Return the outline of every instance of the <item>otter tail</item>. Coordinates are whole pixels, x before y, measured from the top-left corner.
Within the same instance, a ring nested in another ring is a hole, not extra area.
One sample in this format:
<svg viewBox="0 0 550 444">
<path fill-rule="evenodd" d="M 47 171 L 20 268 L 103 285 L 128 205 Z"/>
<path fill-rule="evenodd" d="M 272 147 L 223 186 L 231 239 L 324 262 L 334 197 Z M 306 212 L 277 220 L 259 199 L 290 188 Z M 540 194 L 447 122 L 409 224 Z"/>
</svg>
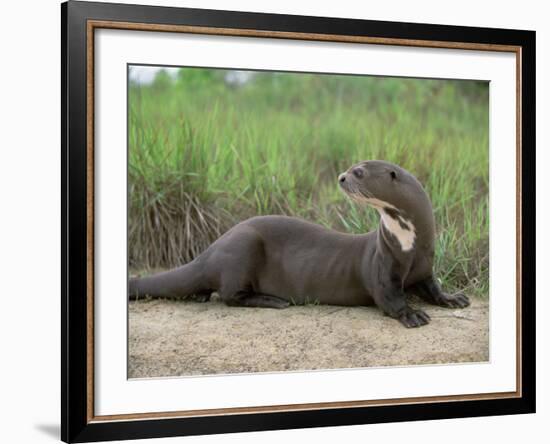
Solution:
<svg viewBox="0 0 550 444">
<path fill-rule="evenodd" d="M 130 278 L 129 281 L 128 291 L 130 300 L 136 300 L 147 296 L 155 298 L 180 298 L 199 293 L 204 290 L 202 275 L 202 267 L 192 262 L 175 269 L 150 276 L 141 278 Z"/>
</svg>

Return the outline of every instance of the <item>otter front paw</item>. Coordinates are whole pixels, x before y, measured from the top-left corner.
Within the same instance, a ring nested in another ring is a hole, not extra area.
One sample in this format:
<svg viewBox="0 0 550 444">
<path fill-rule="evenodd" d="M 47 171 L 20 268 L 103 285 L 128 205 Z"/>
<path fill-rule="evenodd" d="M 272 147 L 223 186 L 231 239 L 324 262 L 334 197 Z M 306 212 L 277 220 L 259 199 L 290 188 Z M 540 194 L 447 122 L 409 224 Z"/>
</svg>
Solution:
<svg viewBox="0 0 550 444">
<path fill-rule="evenodd" d="M 407 307 L 403 311 L 398 318 L 399 320 L 405 327 L 410 328 L 419 327 L 427 324 L 430 322 L 430 318 L 423 310 L 417 310 Z"/>
<path fill-rule="evenodd" d="M 461 293 L 457 293 L 453 295 L 445 294 L 447 293 L 442 293 L 437 299 L 436 301 L 438 305 L 449 308 L 464 308 L 470 305 L 470 301 L 468 297 Z"/>
</svg>

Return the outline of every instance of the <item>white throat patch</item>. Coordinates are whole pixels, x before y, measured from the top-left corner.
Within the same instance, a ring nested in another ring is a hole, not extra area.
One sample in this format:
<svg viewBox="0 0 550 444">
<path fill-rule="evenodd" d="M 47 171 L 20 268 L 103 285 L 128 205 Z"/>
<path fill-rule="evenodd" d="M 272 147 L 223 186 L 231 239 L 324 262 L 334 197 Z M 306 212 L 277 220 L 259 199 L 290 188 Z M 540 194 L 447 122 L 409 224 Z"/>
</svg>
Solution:
<svg viewBox="0 0 550 444">
<path fill-rule="evenodd" d="M 361 196 L 361 201 L 375 208 L 379 211 L 381 217 L 381 221 L 388 230 L 398 241 L 403 251 L 409 251 L 413 248 L 416 235 L 415 228 L 411 221 L 403 217 L 393 205 L 375 198 L 368 198 Z M 384 210 L 386 209 L 396 210 L 397 214 L 397 219 L 391 216 Z"/>
<path fill-rule="evenodd" d="M 409 220 L 404 218 L 400 215 L 397 215 L 398 219 L 395 219 L 389 215 L 382 209 L 378 212 L 380 212 L 382 222 L 385 226 L 399 242 L 403 251 L 409 251 L 413 248 L 416 235 L 414 226 Z"/>
</svg>

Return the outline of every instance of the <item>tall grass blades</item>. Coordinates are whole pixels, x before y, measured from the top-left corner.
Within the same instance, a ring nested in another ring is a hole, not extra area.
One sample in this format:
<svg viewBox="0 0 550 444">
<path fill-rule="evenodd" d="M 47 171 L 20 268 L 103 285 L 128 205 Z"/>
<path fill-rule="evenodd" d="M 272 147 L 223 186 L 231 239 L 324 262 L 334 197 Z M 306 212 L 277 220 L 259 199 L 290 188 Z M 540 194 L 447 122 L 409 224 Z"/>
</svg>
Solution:
<svg viewBox="0 0 550 444">
<path fill-rule="evenodd" d="M 341 231 L 359 233 L 377 228 L 378 216 L 374 210 L 357 207 L 340 192 L 336 180 L 338 174 L 360 160 L 382 159 L 399 164 L 417 176 L 431 197 L 437 222 L 436 271 L 444 284 L 452 290 L 466 288 L 471 294 L 484 295 L 488 294 L 488 235 L 489 231 L 488 166 L 488 82 L 265 72 L 238 72 L 212 69 L 180 68 L 174 77 L 160 70 L 151 84 L 142 84 L 130 80 L 128 119 L 129 167 L 129 265 L 134 271 L 176 266 L 194 258 L 226 230 L 239 221 L 258 214 L 283 214 L 301 217 Z"/>
</svg>

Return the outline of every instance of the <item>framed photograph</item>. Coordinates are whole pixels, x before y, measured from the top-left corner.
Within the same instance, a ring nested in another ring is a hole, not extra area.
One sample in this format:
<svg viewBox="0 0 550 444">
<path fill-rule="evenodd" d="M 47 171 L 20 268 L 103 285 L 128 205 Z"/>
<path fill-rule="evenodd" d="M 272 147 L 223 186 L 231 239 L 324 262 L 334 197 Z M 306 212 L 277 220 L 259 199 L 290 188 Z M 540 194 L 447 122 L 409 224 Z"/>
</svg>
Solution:
<svg viewBox="0 0 550 444">
<path fill-rule="evenodd" d="M 526 31 L 69 1 L 62 5 L 62 440 L 82 442 L 525 413 L 535 412 L 535 32 Z"/>
</svg>

